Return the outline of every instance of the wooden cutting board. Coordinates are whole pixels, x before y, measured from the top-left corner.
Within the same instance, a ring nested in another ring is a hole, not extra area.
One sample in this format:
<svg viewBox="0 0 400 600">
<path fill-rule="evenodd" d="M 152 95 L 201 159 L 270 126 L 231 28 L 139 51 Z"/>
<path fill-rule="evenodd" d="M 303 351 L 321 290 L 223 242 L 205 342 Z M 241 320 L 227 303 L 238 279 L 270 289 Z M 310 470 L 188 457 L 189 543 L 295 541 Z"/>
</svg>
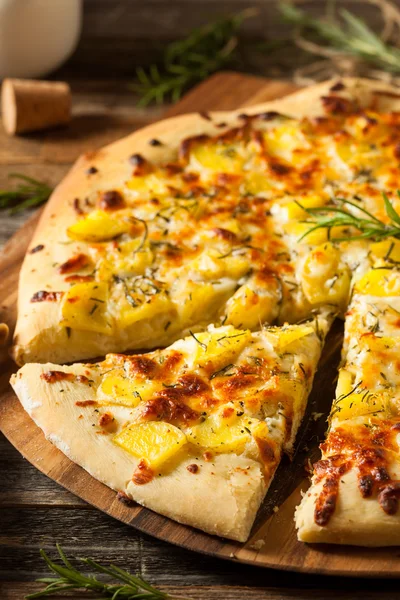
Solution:
<svg viewBox="0 0 400 600">
<path fill-rule="evenodd" d="M 310 546 L 297 542 L 293 520 L 294 510 L 301 497 L 301 490 L 307 488 L 304 465 L 309 458 L 313 461 L 318 455 L 318 441 L 323 437 L 331 401 L 342 338 L 342 325 L 337 323 L 328 338 L 303 425 L 298 436 L 295 455 L 291 463 L 287 457 L 283 460 L 266 499 L 258 514 L 250 540 L 245 544 L 229 542 L 176 523 L 139 506 L 128 507 L 117 501 L 115 492 L 94 479 L 85 471 L 73 463 L 49 442 L 23 409 L 8 383 L 10 374 L 17 369 L 10 359 L 2 363 L 0 379 L 0 429 L 21 454 L 42 472 L 81 498 L 117 519 L 151 535 L 186 548 L 216 556 L 266 567 L 334 575 L 399 577 L 400 573 L 400 561 L 396 549 L 371 549 L 322 545 Z M 211 78 L 184 97 L 178 104 L 168 111 L 167 116 L 193 111 L 228 110 L 270 100 L 294 91 L 294 86 L 289 83 L 261 79 L 233 73 L 221 73 Z M 37 212 L 27 224 L 14 235 L 6 246 L 0 259 L 0 321 L 4 321 L 13 329 L 16 317 L 17 283 L 19 270 L 39 217 Z"/>
</svg>

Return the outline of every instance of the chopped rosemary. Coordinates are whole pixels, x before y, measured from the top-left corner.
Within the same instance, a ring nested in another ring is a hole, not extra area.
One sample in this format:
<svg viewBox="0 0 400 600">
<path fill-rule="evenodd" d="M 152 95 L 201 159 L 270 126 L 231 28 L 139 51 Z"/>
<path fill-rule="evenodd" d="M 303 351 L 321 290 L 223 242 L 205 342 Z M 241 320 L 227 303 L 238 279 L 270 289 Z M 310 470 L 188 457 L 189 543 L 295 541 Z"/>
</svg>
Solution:
<svg viewBox="0 0 400 600">
<path fill-rule="evenodd" d="M 217 339 L 218 344 L 219 343 L 224 340 L 227 339 L 233 339 L 239 337 L 241 337 L 248 334 L 247 333 L 246 331 L 240 332 L 242 333 L 231 335 L 225 335 Z M 221 343 L 220 345 L 222 345 Z"/>
<path fill-rule="evenodd" d="M 127 301 L 131 306 L 135 308 L 136 307 L 139 305 L 136 301 L 131 295 L 129 292 L 126 292 L 125 296 Z"/>
<path fill-rule="evenodd" d="M 308 213 L 313 218 L 303 221 L 311 225 L 310 229 L 299 238 L 299 242 L 315 230 L 322 229 L 327 230 L 328 240 L 337 242 L 369 239 L 377 241 L 390 237 L 400 238 L 400 216 L 394 208 L 387 196 L 383 193 L 384 204 L 386 213 L 391 222 L 387 224 L 375 217 L 372 213 L 351 201 L 341 198 L 333 198 L 334 203 L 321 207 L 307 208 L 302 206 L 300 202 L 295 201 L 301 209 Z M 348 236 L 332 236 L 331 233 L 333 227 L 350 227 L 358 231 L 353 234 L 350 230 Z M 362 214 L 357 215 L 346 208 L 351 206 Z M 399 189 L 397 193 L 400 198 Z"/>
<path fill-rule="evenodd" d="M 306 372 L 304 366 L 300 361 L 299 363 L 299 367 L 303 373 L 304 375 L 305 376 L 306 376 Z"/>
<path fill-rule="evenodd" d="M 141 251 L 148 237 L 148 226 L 145 220 L 141 219 L 137 217 L 134 217 L 135 220 L 141 222 L 143 225 L 144 229 L 143 236 L 138 246 L 134 251 L 134 255 L 135 254 Z"/>
<path fill-rule="evenodd" d="M 58 577 L 47 577 L 36 580 L 47 585 L 43 590 L 27 595 L 26 600 L 48 597 L 61 593 L 70 592 L 74 590 L 85 590 L 94 593 L 87 597 L 100 598 L 115 598 L 127 600 L 143 599 L 150 600 L 172 600 L 171 596 L 153 587 L 139 576 L 133 576 L 128 572 L 114 565 L 106 567 L 89 558 L 78 558 L 81 562 L 88 566 L 93 572 L 108 576 L 108 581 L 97 579 L 93 573 L 89 575 L 82 573 L 72 565 L 59 544 L 56 544 L 57 550 L 62 563 L 60 564 L 53 561 L 48 557 L 44 550 L 40 550 L 41 555 L 48 567 Z"/>
<path fill-rule="evenodd" d="M 211 374 L 210 379 L 211 380 L 217 377 L 222 376 L 229 376 L 228 373 L 231 368 L 234 368 L 234 364 L 230 363 L 232 364 L 229 364 L 217 371 Z"/>
<path fill-rule="evenodd" d="M 262 366 L 263 362 L 262 359 L 256 356 L 249 356 L 250 359 L 253 360 L 257 367 L 258 366 Z"/>
<path fill-rule="evenodd" d="M 195 341 L 206 351 L 207 351 L 207 345 L 199 340 L 191 330 L 189 330 L 190 335 L 194 338 Z"/>
<path fill-rule="evenodd" d="M 96 310 L 97 310 L 99 306 L 98 304 L 94 304 L 92 308 L 89 313 L 91 315 L 93 315 Z"/>
</svg>

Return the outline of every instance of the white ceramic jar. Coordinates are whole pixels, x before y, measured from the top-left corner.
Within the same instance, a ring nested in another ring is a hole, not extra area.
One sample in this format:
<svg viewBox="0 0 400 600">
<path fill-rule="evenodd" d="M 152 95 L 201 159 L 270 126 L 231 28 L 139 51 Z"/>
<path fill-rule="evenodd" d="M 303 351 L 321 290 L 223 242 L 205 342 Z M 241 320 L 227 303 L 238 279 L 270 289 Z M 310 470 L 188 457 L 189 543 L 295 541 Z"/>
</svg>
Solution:
<svg viewBox="0 0 400 600">
<path fill-rule="evenodd" d="M 73 52 L 77 44 L 81 30 L 82 16 L 82 0 L 0 0 L 0 78 L 7 77 L 25 78 L 34 77 L 41 77 L 49 73 L 61 65 Z"/>
</svg>

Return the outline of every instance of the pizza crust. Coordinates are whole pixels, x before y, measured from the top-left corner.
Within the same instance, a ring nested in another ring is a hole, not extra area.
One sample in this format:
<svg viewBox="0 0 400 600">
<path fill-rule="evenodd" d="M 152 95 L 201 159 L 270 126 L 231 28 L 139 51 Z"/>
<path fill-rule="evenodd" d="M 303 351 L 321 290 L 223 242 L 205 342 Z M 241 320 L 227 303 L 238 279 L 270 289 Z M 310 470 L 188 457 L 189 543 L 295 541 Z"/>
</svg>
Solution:
<svg viewBox="0 0 400 600">
<path fill-rule="evenodd" d="M 40 378 L 40 374 L 56 367 L 58 371 L 77 374 L 87 374 L 87 366 L 79 365 L 60 367 L 49 363 L 44 365 L 32 364 L 25 365 L 12 379 L 11 383 L 23 406 L 48 439 L 73 461 L 82 467 L 98 480 L 115 490 L 124 492 L 135 501 L 167 517 L 217 535 L 244 542 L 248 538 L 255 516 L 267 490 L 261 464 L 249 458 L 238 456 L 234 453 L 216 455 L 210 463 L 200 459 L 195 461 L 200 470 L 193 475 L 186 467 L 194 462 L 193 457 L 185 457 L 172 463 L 151 481 L 143 486 L 132 483 L 132 476 L 138 464 L 136 458 L 112 442 L 112 435 L 102 435 L 96 425 L 98 415 L 92 407 L 80 407 L 75 404 L 94 397 L 87 385 L 72 384 L 67 381 L 50 385 Z M 129 409 L 122 407 L 111 407 L 121 424 L 129 414 Z M 90 372 L 90 377 L 97 378 L 96 372 Z M 61 394 L 60 387 L 65 391 Z"/>
<path fill-rule="evenodd" d="M 316 524 L 314 518 L 315 502 L 321 491 L 324 481 L 314 485 L 306 492 L 301 503 L 296 511 L 295 520 L 298 531 L 298 539 L 303 542 L 343 544 L 375 547 L 399 545 L 400 535 L 400 512 L 394 515 L 390 515 L 384 512 L 376 498 L 363 498 L 358 487 L 358 471 L 354 467 L 340 478 L 339 490 L 336 508 L 327 525 L 322 527 Z M 392 461 L 390 473 L 395 480 L 400 478 L 400 460 Z"/>
<path fill-rule="evenodd" d="M 54 263 L 63 263 L 73 254 L 83 250 L 83 246 L 66 238 L 66 228 L 77 220 L 73 205 L 74 198 L 83 198 L 98 190 L 118 188 L 129 172 L 128 157 L 134 153 L 139 153 L 155 164 L 162 163 L 172 158 L 182 139 L 201 134 L 219 134 L 225 130 L 215 126 L 221 122 L 227 122 L 227 129 L 239 123 L 238 116 L 243 113 L 243 108 L 236 111 L 210 113 L 212 121 L 207 120 L 198 113 L 171 118 L 149 126 L 97 151 L 88 153 L 80 158 L 54 192 L 45 209 L 31 244 L 31 249 L 43 243 L 43 251 L 32 253 L 28 252 L 21 269 L 19 286 L 18 317 L 12 354 L 18 365 L 34 361 L 45 362 L 50 358 L 56 362 L 68 362 L 133 349 L 147 349 L 172 343 L 182 332 L 164 332 L 165 322 L 158 317 L 138 323 L 118 335 L 113 337 L 87 331 L 74 330 L 71 338 L 67 340 L 65 328 L 59 325 L 59 302 L 29 302 L 33 295 L 40 290 L 53 291 L 63 291 L 69 288 L 62 275 L 55 273 Z M 270 111 L 287 113 L 296 117 L 320 115 L 321 111 L 320 97 L 328 94 L 334 82 L 329 81 L 305 89 L 281 99 L 250 107 L 246 111 L 249 115 Z M 400 108 L 400 98 L 392 86 L 378 82 L 362 79 L 344 79 L 345 89 L 339 94 L 356 98 L 366 105 L 374 98 L 379 108 L 383 110 L 395 110 Z M 162 146 L 150 146 L 149 141 L 155 138 L 161 140 Z M 97 173 L 91 175 L 87 172 L 90 167 L 96 167 Z M 157 331 L 157 345 L 154 341 L 154 331 Z"/>
</svg>

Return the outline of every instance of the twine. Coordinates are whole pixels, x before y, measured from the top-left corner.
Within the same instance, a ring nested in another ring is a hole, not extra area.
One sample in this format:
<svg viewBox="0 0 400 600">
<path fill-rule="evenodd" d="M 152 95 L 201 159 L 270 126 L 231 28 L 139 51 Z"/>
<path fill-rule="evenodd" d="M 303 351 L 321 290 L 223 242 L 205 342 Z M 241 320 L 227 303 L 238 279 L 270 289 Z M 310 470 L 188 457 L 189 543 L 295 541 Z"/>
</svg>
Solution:
<svg viewBox="0 0 400 600">
<path fill-rule="evenodd" d="M 393 85 L 400 86 L 400 77 L 379 69 L 374 68 L 368 65 L 361 59 L 335 48 L 330 48 L 304 38 L 299 29 L 295 32 L 294 40 L 297 46 L 306 51 L 322 58 L 304 66 L 296 68 L 294 72 L 294 81 L 299 85 L 305 86 L 337 76 L 362 76 L 384 81 Z M 380 10 L 383 21 L 383 26 L 380 36 L 383 42 L 391 42 L 397 44 L 400 40 L 400 10 L 388 0 L 353 0 L 361 4 L 372 4 Z M 293 4 L 300 5 L 310 0 L 291 0 Z M 321 0 L 312 0 L 317 3 Z"/>
</svg>

